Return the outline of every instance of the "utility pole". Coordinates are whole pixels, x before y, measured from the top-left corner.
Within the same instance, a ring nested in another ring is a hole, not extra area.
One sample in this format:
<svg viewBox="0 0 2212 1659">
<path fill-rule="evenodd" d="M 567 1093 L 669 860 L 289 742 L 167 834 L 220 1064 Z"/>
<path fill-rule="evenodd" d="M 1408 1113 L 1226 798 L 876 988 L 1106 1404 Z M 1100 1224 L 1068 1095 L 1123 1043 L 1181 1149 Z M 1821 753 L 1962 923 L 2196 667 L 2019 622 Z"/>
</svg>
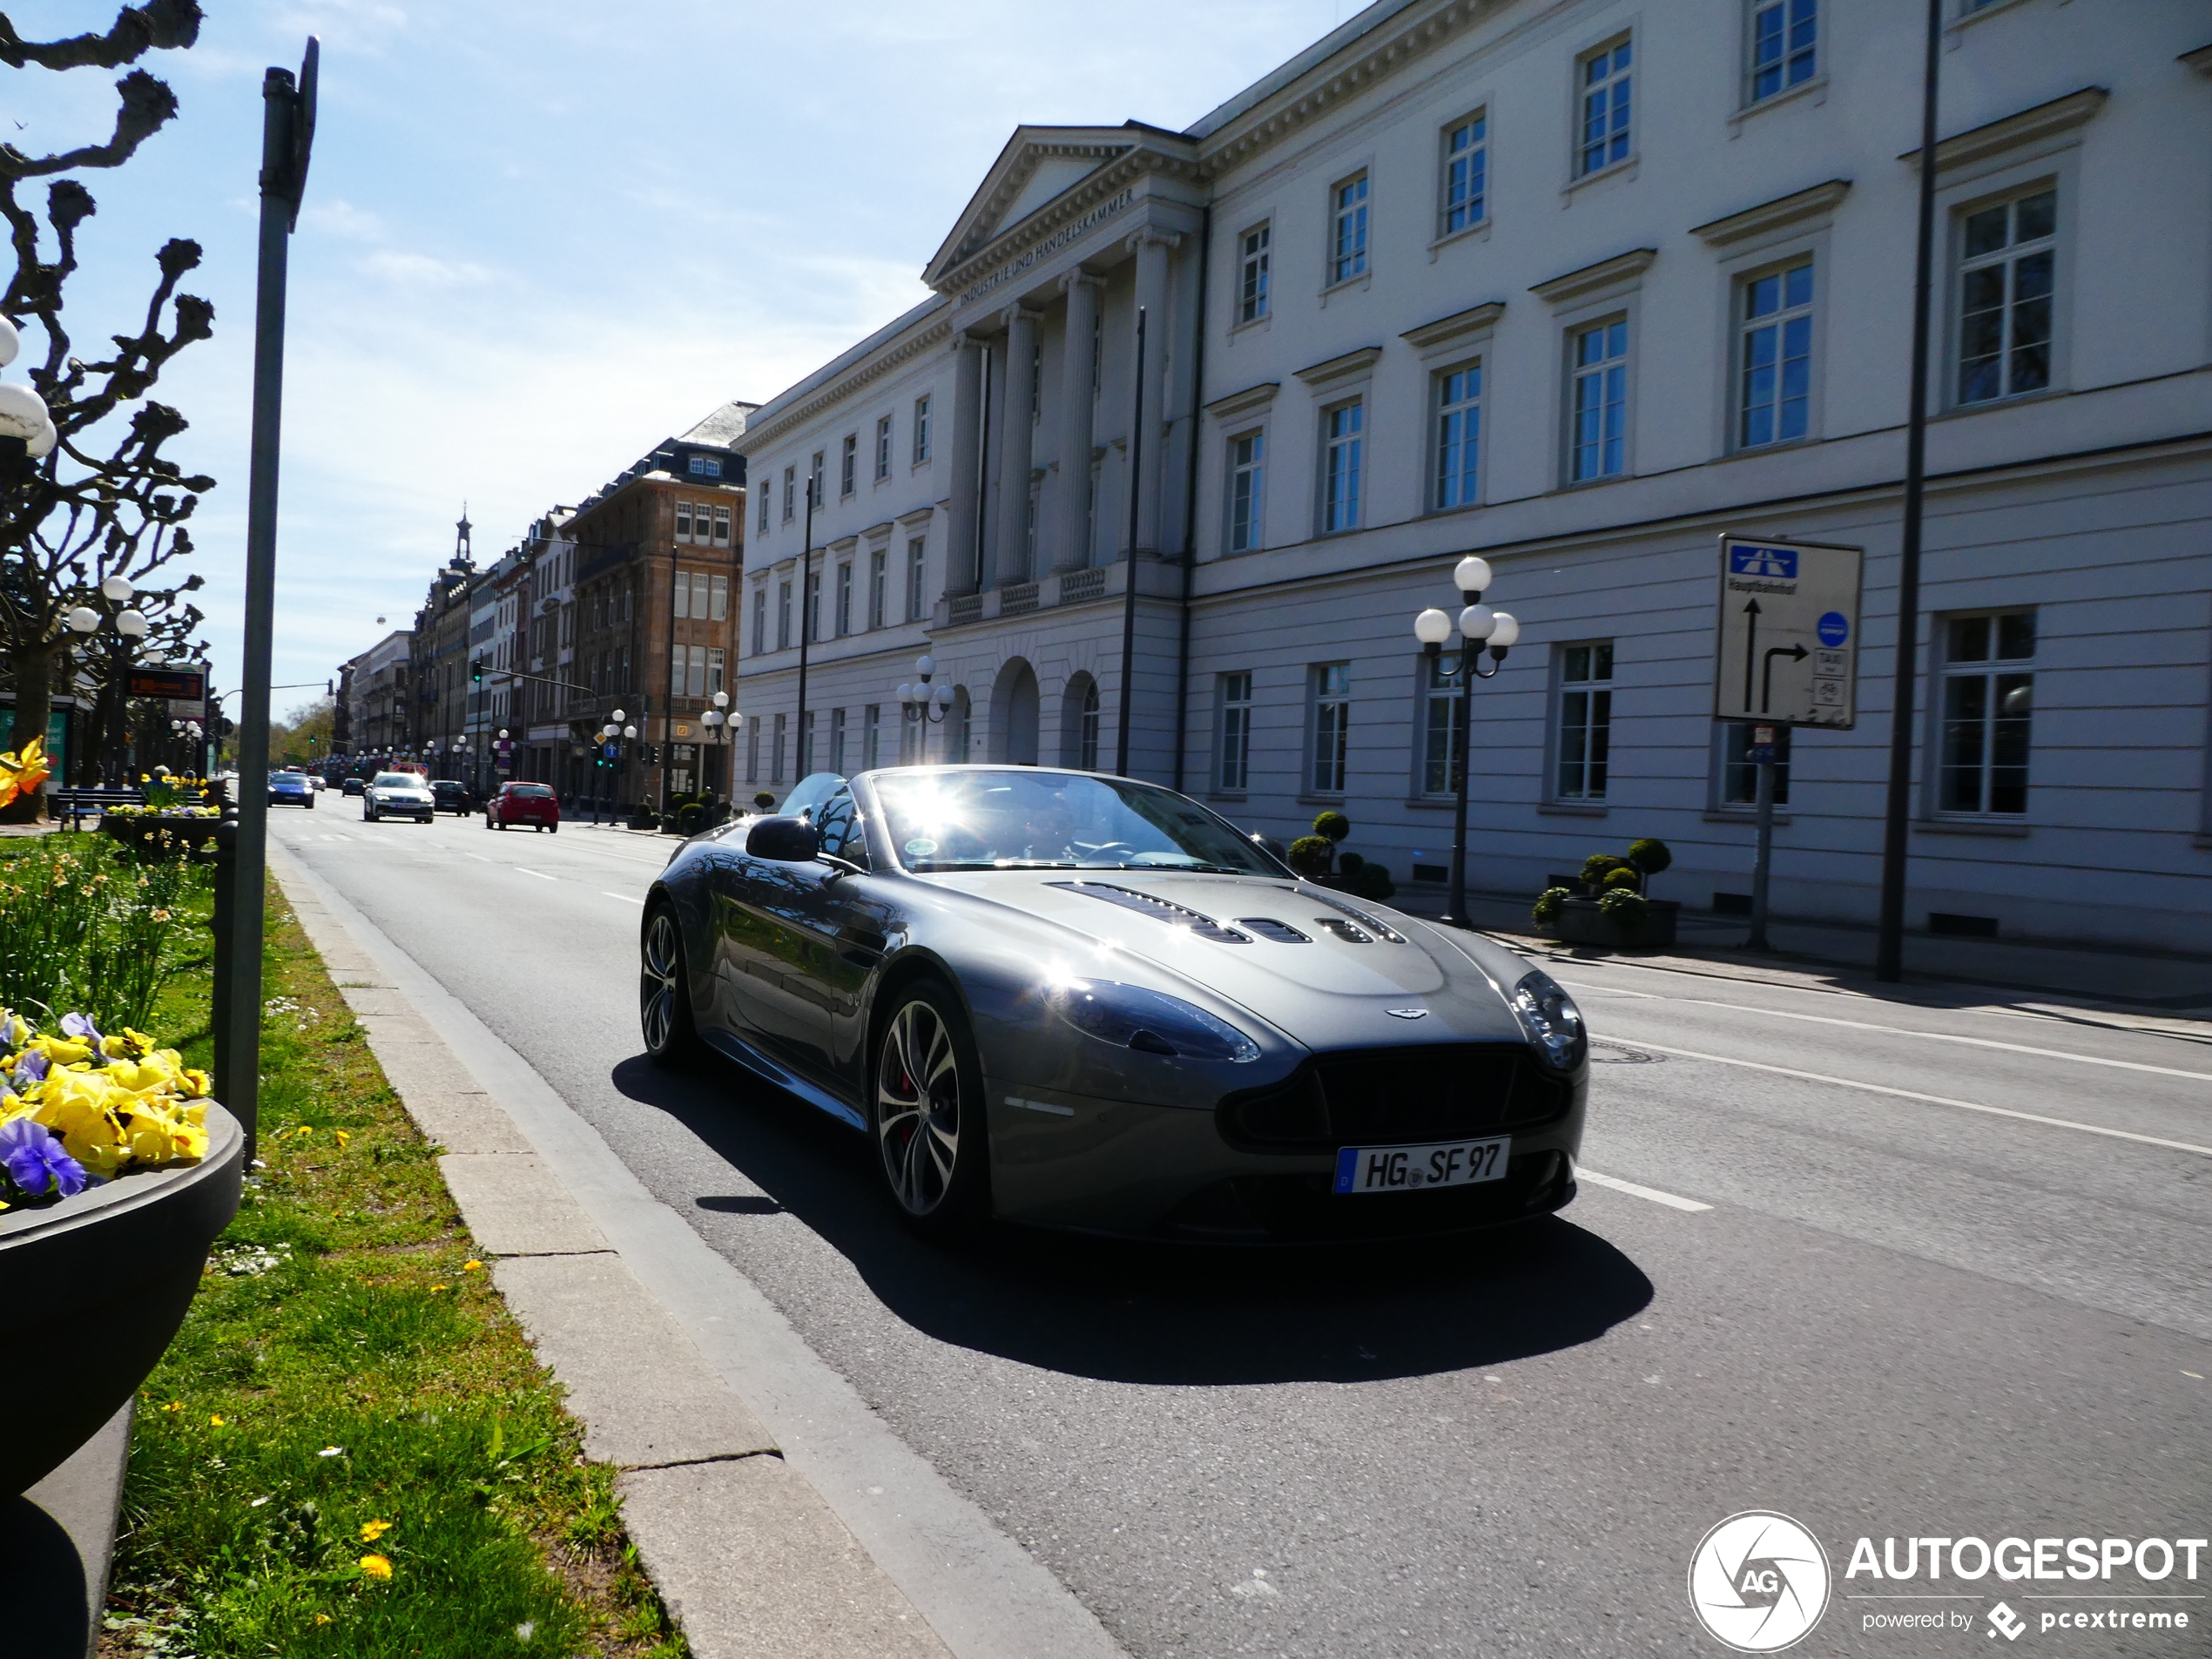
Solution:
<svg viewBox="0 0 2212 1659">
<path fill-rule="evenodd" d="M 217 1095 L 245 1129 L 246 1158 L 253 1157 L 257 1124 L 266 843 L 266 774 L 288 244 L 301 204 L 315 124 L 320 43 L 310 36 L 297 81 L 290 71 L 272 66 L 265 72 L 254 370 L 251 436 L 241 710 L 238 732 L 238 796 L 231 901 L 223 928 L 226 978 L 223 1015 L 216 1032 Z"/>
<path fill-rule="evenodd" d="M 1133 696 L 1134 653 L 1137 604 L 1138 560 L 1137 539 L 1141 504 L 1144 368 L 1147 327 L 1147 307 L 1137 307 L 1135 347 L 1135 388 L 1130 448 L 1130 480 L 1126 583 L 1123 610 L 1120 689 L 1118 700 L 1116 775 L 1129 776 Z"/>
</svg>

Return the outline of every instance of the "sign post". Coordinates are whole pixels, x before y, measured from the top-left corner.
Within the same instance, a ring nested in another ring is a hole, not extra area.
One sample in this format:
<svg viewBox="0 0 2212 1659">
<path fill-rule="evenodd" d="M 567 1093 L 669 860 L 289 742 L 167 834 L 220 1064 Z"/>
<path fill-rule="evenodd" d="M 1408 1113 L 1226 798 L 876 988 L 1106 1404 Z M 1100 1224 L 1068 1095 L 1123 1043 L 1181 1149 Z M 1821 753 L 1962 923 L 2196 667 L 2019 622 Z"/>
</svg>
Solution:
<svg viewBox="0 0 2212 1659">
<path fill-rule="evenodd" d="M 1757 767 L 1757 830 L 1749 948 L 1766 950 L 1778 726 L 1851 730 L 1855 724 L 1858 638 L 1863 549 L 1723 535 L 1722 539 L 1714 717 L 1717 722 L 1752 725 L 1747 759 Z"/>
</svg>

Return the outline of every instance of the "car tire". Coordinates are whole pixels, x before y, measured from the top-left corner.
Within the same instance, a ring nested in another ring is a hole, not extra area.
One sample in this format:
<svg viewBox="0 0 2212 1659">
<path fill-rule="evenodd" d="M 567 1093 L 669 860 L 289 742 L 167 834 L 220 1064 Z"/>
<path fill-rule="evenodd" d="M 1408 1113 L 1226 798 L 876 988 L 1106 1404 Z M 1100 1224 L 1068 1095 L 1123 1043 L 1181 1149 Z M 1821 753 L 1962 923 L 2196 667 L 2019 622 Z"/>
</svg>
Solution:
<svg viewBox="0 0 2212 1659">
<path fill-rule="evenodd" d="M 548 833 L 557 833 L 558 824 L 556 823 L 548 826 Z"/>
<path fill-rule="evenodd" d="M 664 900 L 649 912 L 640 940 L 639 1003 L 641 1029 L 649 1058 L 657 1065 L 671 1069 L 686 1063 L 697 1055 L 698 1043 L 691 1006 L 680 924 L 672 906 Z"/>
<path fill-rule="evenodd" d="M 313 810 L 315 803 L 313 796 L 308 796 L 302 804 L 308 810 Z"/>
<path fill-rule="evenodd" d="M 941 1238 L 973 1231 L 989 1211 L 988 1143 L 981 1066 L 964 1011 L 950 989 L 934 979 L 912 981 L 897 992 L 875 1037 L 876 1057 L 870 1074 L 870 1126 L 877 1170 L 904 1223 L 921 1236 Z"/>
</svg>

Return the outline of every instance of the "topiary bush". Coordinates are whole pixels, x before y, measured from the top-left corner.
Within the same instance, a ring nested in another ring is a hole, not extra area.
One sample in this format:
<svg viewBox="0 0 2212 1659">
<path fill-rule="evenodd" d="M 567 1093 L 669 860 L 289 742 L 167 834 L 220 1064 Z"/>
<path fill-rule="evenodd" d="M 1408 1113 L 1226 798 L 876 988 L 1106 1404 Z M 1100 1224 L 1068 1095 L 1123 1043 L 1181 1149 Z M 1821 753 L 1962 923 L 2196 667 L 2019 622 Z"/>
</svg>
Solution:
<svg viewBox="0 0 2212 1659">
<path fill-rule="evenodd" d="M 1606 891 L 1599 900 L 1600 908 L 1605 915 L 1625 927 L 1633 928 L 1641 925 L 1649 914 L 1649 902 L 1642 894 L 1629 887 L 1614 887 Z"/>
<path fill-rule="evenodd" d="M 1339 872 L 1348 880 L 1355 875 L 1364 866 L 1366 861 L 1360 853 L 1346 851 L 1338 854 L 1337 864 Z"/>
<path fill-rule="evenodd" d="M 1545 890 L 1532 907 L 1531 916 L 1539 925 L 1548 925 L 1555 921 L 1561 912 L 1566 900 L 1573 895 L 1570 889 L 1563 887 L 1554 887 Z"/>
<path fill-rule="evenodd" d="M 1348 818 L 1340 812 L 1331 810 L 1318 813 L 1313 821 L 1312 827 L 1314 834 L 1325 840 L 1332 845 L 1339 844 L 1349 837 L 1352 826 Z"/>
<path fill-rule="evenodd" d="M 1615 890 L 1641 891 L 1640 873 L 1631 867 L 1621 866 L 1608 872 L 1601 884 L 1602 891 L 1608 892 Z"/>
<path fill-rule="evenodd" d="M 1386 866 L 1362 860 L 1356 867 L 1351 867 L 1349 862 L 1359 855 L 1347 853 L 1345 857 L 1346 867 L 1341 884 L 1344 889 L 1357 896 L 1379 901 L 1393 897 L 1397 890 Z"/>
<path fill-rule="evenodd" d="M 708 813 L 705 806 L 698 800 L 687 802 L 679 807 L 675 815 L 678 833 L 688 837 L 698 833 L 706 826 Z"/>
<path fill-rule="evenodd" d="M 1641 890 L 1649 893 L 1648 878 L 1666 871 L 1672 863 L 1672 854 L 1666 844 L 1656 839 L 1643 838 L 1633 842 L 1629 850 L 1629 861 L 1648 879 Z"/>
<path fill-rule="evenodd" d="M 1608 874 L 1618 868 L 1628 867 L 1627 861 L 1608 853 L 1590 854 L 1584 861 L 1581 873 L 1581 880 L 1585 887 L 1593 891 L 1602 890 Z"/>
<path fill-rule="evenodd" d="M 1327 874 L 1335 845 L 1323 836 L 1308 834 L 1293 840 L 1286 852 L 1286 859 L 1293 870 L 1310 880 L 1318 880 Z"/>
</svg>

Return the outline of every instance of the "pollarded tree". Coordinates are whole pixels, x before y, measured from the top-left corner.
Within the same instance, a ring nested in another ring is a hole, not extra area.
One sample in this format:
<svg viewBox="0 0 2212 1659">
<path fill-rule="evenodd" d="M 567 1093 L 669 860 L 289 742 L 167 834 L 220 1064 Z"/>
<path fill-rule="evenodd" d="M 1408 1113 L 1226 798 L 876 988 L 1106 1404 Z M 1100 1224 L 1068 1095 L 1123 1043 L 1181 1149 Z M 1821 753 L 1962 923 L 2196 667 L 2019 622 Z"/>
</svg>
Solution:
<svg viewBox="0 0 2212 1659">
<path fill-rule="evenodd" d="M 28 382 L 0 381 L 0 651 L 17 699 L 8 749 L 46 732 L 55 677 L 66 667 L 74 638 L 66 619 L 79 605 L 101 610 L 100 583 L 119 575 L 138 590 L 133 603 L 153 623 L 149 637 L 179 642 L 200 618 L 197 609 L 177 602 L 200 577 L 177 582 L 166 567 L 192 550 L 185 523 L 212 479 L 186 475 L 160 451 L 188 425 L 176 408 L 145 399 L 171 357 L 212 332 L 213 306 L 178 288 L 202 256 L 198 243 L 172 239 L 155 256 L 158 279 L 137 332 L 111 335 L 112 353 L 92 361 L 76 354 L 64 317 L 64 287 L 78 269 L 77 228 L 96 211 L 92 195 L 72 173 L 121 165 L 178 111 L 168 84 L 133 67 L 117 82 L 118 111 L 111 137 L 37 158 L 0 144 L 0 206 L 15 256 L 15 272 L 0 300 L 7 333 L 0 338 L 0 359 L 15 356 L 17 326 L 36 322 L 45 352 L 28 366 Z M 198 0 L 152 0 L 122 10 L 108 32 L 48 42 L 26 42 L 0 13 L 0 62 L 17 70 L 122 69 L 153 51 L 189 48 L 202 21 Z M 43 210 L 20 200 L 19 192 L 46 179 Z"/>
</svg>

